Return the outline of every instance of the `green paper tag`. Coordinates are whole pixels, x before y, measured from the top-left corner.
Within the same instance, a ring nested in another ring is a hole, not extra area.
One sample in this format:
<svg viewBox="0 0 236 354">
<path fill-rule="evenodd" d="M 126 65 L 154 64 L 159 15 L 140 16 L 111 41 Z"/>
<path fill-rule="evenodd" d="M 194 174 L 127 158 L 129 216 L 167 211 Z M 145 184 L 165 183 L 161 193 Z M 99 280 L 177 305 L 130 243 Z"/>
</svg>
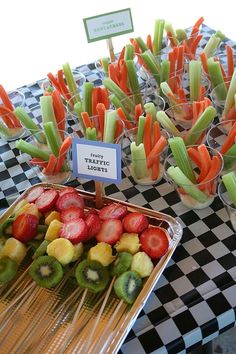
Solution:
<svg viewBox="0 0 236 354">
<path fill-rule="evenodd" d="M 100 15 L 87 18 L 83 19 L 84 24 L 88 42 L 92 42 L 104 39 L 107 39 L 116 36 L 128 33 L 133 32 L 133 23 L 130 8 L 125 9 Z"/>
</svg>

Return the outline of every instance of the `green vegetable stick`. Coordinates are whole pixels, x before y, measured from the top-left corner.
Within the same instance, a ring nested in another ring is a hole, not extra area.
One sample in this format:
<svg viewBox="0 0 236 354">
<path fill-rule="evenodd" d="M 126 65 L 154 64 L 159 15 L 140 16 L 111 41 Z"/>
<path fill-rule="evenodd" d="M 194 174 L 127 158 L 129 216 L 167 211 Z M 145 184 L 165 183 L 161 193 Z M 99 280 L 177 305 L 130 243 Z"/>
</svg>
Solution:
<svg viewBox="0 0 236 354">
<path fill-rule="evenodd" d="M 128 73 L 128 77 L 131 90 L 134 96 L 134 100 L 135 104 L 141 104 L 143 107 L 142 97 L 140 91 L 138 79 L 133 60 L 128 60 L 124 63 L 126 63 L 126 65 Z"/>
<path fill-rule="evenodd" d="M 189 64 L 189 72 L 190 90 L 190 98 L 191 102 L 196 101 L 198 101 L 199 96 L 200 92 L 201 78 L 201 65 L 200 61 L 192 60 L 191 60 Z"/>
<path fill-rule="evenodd" d="M 138 123 L 138 127 L 136 141 L 137 146 L 139 146 L 142 142 L 143 144 L 143 139 L 145 123 L 146 119 L 144 116 L 140 116 L 139 119 Z"/>
<path fill-rule="evenodd" d="M 62 144 L 62 140 L 58 130 L 58 128 L 54 112 L 53 104 L 51 96 L 44 96 L 40 97 L 40 104 L 43 122 L 44 123 L 43 126 L 46 123 L 51 122 L 54 128 L 54 133 L 56 137 L 58 144 L 60 145 Z"/>
<path fill-rule="evenodd" d="M 123 112 L 124 112 L 127 119 L 128 120 L 132 121 L 134 120 L 130 115 L 127 109 L 126 108 L 125 104 L 124 106 L 123 104 L 114 94 L 110 94 L 112 95 L 109 95 L 109 98 L 110 102 L 114 105 L 116 109 L 118 108 L 122 108 Z M 133 112 L 132 112 L 130 113 L 135 113 Z"/>
<path fill-rule="evenodd" d="M 228 193 L 229 197 L 232 202 L 235 208 L 236 206 L 236 177 L 234 172 L 230 172 L 222 176 L 222 180 Z"/>
<path fill-rule="evenodd" d="M 225 170 L 229 170 L 235 163 L 236 165 L 236 144 L 235 144 L 233 145 L 232 145 L 230 149 L 223 155 L 224 163 L 224 168 Z"/>
<path fill-rule="evenodd" d="M 83 111 L 82 102 L 77 102 L 76 104 L 75 102 L 74 109 L 74 110 L 76 114 L 78 117 L 80 123 L 84 132 L 85 132 L 85 128 L 83 120 L 81 114 Z"/>
<path fill-rule="evenodd" d="M 195 184 L 191 182 L 181 170 L 179 167 L 170 166 L 167 170 L 168 175 L 173 179 L 178 186 L 182 187 L 187 194 L 197 201 L 201 203 L 203 203 L 207 201 L 209 197 L 203 192 L 197 188 Z"/>
<path fill-rule="evenodd" d="M 207 58 L 213 57 L 215 52 L 219 45 L 222 39 L 215 34 L 213 34 L 208 41 L 203 50 L 206 55 Z"/>
<path fill-rule="evenodd" d="M 134 48 L 132 44 L 129 44 L 125 46 L 125 50 L 124 59 L 125 61 L 129 60 L 133 60 L 134 58 Z"/>
<path fill-rule="evenodd" d="M 14 111 L 15 114 L 24 126 L 33 134 L 34 134 L 36 139 L 41 143 L 46 144 L 46 139 L 45 135 L 40 129 L 33 121 L 31 118 L 24 109 L 25 108 L 20 107 L 17 107 Z"/>
<path fill-rule="evenodd" d="M 165 129 L 174 136 L 179 137 L 183 136 L 182 135 L 180 131 L 176 128 L 174 124 L 164 111 L 159 111 L 158 113 L 157 111 L 156 117 L 158 121 L 159 122 L 160 122 L 164 129 Z"/>
<path fill-rule="evenodd" d="M 139 37 L 135 38 L 135 39 L 139 46 L 142 52 L 144 52 L 148 50 L 148 49 L 145 43 L 141 37 Z"/>
<path fill-rule="evenodd" d="M 92 93 L 94 86 L 95 85 L 91 82 L 85 82 L 84 81 L 82 90 L 83 92 L 83 98 L 82 105 L 83 111 L 88 113 L 89 116 L 92 116 Z"/>
<path fill-rule="evenodd" d="M 126 106 L 130 107 L 130 110 L 133 111 L 135 110 L 135 105 L 131 99 L 129 99 L 129 98 L 124 91 L 122 91 L 119 87 L 114 81 L 109 78 L 104 78 L 103 83 L 104 86 L 111 92 L 120 100 L 123 100 L 123 104 L 124 102 Z"/>
<path fill-rule="evenodd" d="M 212 123 L 217 113 L 216 112 L 215 108 L 211 106 L 210 106 L 205 109 L 205 110 L 192 127 L 189 131 L 187 135 L 186 137 L 185 135 L 185 142 L 186 146 L 195 144 L 201 135 L 208 126 Z"/>
<path fill-rule="evenodd" d="M 161 64 L 161 70 L 160 81 L 161 83 L 166 81 L 167 82 L 168 82 L 170 74 L 170 61 L 168 60 L 163 60 Z"/>
<path fill-rule="evenodd" d="M 86 135 L 86 139 L 95 141 L 97 140 L 96 135 L 96 129 L 95 127 L 91 128 L 89 126 L 86 130 L 85 137 Z"/>
<path fill-rule="evenodd" d="M 194 172 L 187 151 L 185 144 L 182 138 L 178 137 L 173 137 L 175 138 L 169 138 L 168 141 L 175 160 L 176 164 L 191 182 L 196 183 L 196 180 Z"/>
<path fill-rule="evenodd" d="M 59 156 L 59 151 L 61 144 L 59 140 L 58 141 L 58 137 L 54 128 L 54 126 L 52 122 L 46 122 L 48 123 L 44 123 L 43 126 L 45 133 L 47 141 L 47 143 L 51 150 L 53 154 L 57 157 Z"/>
<path fill-rule="evenodd" d="M 220 100 L 225 100 L 225 99 L 227 95 L 227 90 L 224 79 L 222 73 L 221 69 L 220 64 L 218 61 L 214 61 L 214 59 L 213 58 L 209 58 L 207 61 L 207 65 L 210 77 L 213 87 L 218 87 L 215 89 L 217 97 Z"/>
<path fill-rule="evenodd" d="M 154 31 L 153 48 L 153 54 L 156 55 L 160 54 L 162 48 L 163 34 L 165 23 L 166 22 L 162 19 L 159 19 L 155 21 Z"/>
<path fill-rule="evenodd" d="M 235 67 L 234 71 L 230 84 L 226 98 L 225 103 L 225 107 L 222 116 L 225 116 L 227 114 L 231 107 L 233 107 L 235 103 L 234 101 L 234 97 L 236 93 L 236 69 Z"/>
<path fill-rule="evenodd" d="M 10 132 L 8 128 L 6 127 L 5 126 L 1 121 L 0 124 L 0 134 L 1 132 L 3 136 L 8 137 L 10 136 Z"/>
<path fill-rule="evenodd" d="M 103 141 L 106 143 L 114 143 L 115 133 L 116 128 L 117 112 L 112 110 L 110 111 L 106 111 L 105 120 L 104 136 Z"/>
<path fill-rule="evenodd" d="M 152 115 L 152 122 L 154 123 L 156 121 L 156 117 L 157 111 L 155 106 L 153 102 L 149 102 L 144 105 L 144 109 L 146 113 L 151 113 Z"/>
<path fill-rule="evenodd" d="M 63 70 L 69 90 L 72 96 L 73 98 L 74 96 L 74 103 L 81 101 L 78 89 L 72 73 L 69 63 L 68 62 L 62 65 Z"/>
<path fill-rule="evenodd" d="M 108 77 L 109 65 L 109 58 L 107 57 L 105 57 L 101 59 L 101 65 L 104 71 L 106 77 L 107 75 Z"/>
<path fill-rule="evenodd" d="M 135 175 L 138 179 L 140 179 L 146 176 L 147 176 L 148 173 L 146 161 L 146 156 L 144 147 L 143 143 L 142 143 L 137 146 L 136 146 L 135 142 L 132 142 L 130 146 L 131 151 L 132 167 L 133 170 Z"/>
<path fill-rule="evenodd" d="M 25 141 L 21 139 L 17 141 L 16 141 L 15 145 L 17 149 L 18 149 L 28 154 L 34 158 L 40 158 L 45 161 L 49 161 L 50 155 L 49 153 L 37 147 L 32 144 L 28 143 Z"/>
<path fill-rule="evenodd" d="M 187 34 L 185 30 L 183 29 L 176 29 L 176 35 L 177 39 L 180 43 L 187 39 Z"/>
<path fill-rule="evenodd" d="M 169 101 L 170 106 L 172 106 L 176 105 L 176 103 L 175 99 L 172 98 L 176 96 L 174 94 L 167 82 L 161 82 L 160 86 L 160 90 L 162 95 L 166 96 Z"/>
<path fill-rule="evenodd" d="M 144 61 L 146 65 L 149 69 L 153 75 L 158 85 L 160 84 L 160 66 L 158 62 L 156 61 L 154 56 L 153 55 L 150 50 L 148 50 L 141 54 L 141 56 Z"/>
</svg>

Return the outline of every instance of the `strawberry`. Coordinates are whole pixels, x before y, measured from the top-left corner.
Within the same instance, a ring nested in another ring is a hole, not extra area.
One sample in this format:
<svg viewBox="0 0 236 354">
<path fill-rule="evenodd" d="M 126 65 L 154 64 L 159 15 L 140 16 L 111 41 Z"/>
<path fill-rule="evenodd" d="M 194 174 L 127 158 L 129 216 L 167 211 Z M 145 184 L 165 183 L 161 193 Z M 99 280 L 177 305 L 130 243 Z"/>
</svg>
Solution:
<svg viewBox="0 0 236 354">
<path fill-rule="evenodd" d="M 104 207 L 99 211 L 99 215 L 100 219 L 104 220 L 111 219 L 122 219 L 127 213 L 127 207 L 123 205 L 117 203 L 113 203 Z"/>
<path fill-rule="evenodd" d="M 65 223 L 75 220 L 79 219 L 80 218 L 84 218 L 84 210 L 80 208 L 75 207 L 71 207 L 67 209 L 61 211 L 60 216 L 62 222 Z"/>
<path fill-rule="evenodd" d="M 59 211 L 65 210 L 71 207 L 75 207 L 83 209 L 84 207 L 84 199 L 76 192 L 68 192 L 70 193 L 66 193 L 59 197 L 56 203 L 56 209 Z"/>
<path fill-rule="evenodd" d="M 91 214 L 93 214 L 98 215 L 98 211 L 94 208 L 90 208 L 86 213 L 86 217 Z"/>
<path fill-rule="evenodd" d="M 50 189 L 46 190 L 39 196 L 35 202 L 35 203 L 38 208 L 39 212 L 44 213 L 45 213 L 51 210 L 54 206 L 58 198 L 58 192 L 54 189 Z"/>
<path fill-rule="evenodd" d="M 61 196 L 67 193 L 76 193 L 76 191 L 73 187 L 67 186 L 69 187 L 63 188 L 63 189 L 59 191 L 59 196 Z"/>
<path fill-rule="evenodd" d="M 65 238 L 72 242 L 70 243 L 76 244 L 81 243 L 79 242 L 85 241 L 88 235 L 88 228 L 86 223 L 81 217 L 80 219 L 74 220 L 70 222 L 68 222 L 64 224 L 59 232 L 59 237 Z"/>
<path fill-rule="evenodd" d="M 140 237 L 141 246 L 143 251 L 152 258 L 155 259 L 162 257 L 167 251 L 169 246 L 169 243 L 168 238 L 166 232 L 163 228 L 157 227 L 150 227 L 143 232 Z"/>
<path fill-rule="evenodd" d="M 29 203 L 31 203 L 35 202 L 38 197 L 44 192 L 44 188 L 41 186 L 37 186 L 33 188 L 29 193 L 26 198 Z"/>
<path fill-rule="evenodd" d="M 88 214 L 85 220 L 88 227 L 88 238 L 85 240 L 87 241 L 91 239 L 92 238 L 97 235 L 101 228 L 101 221 L 98 215 L 93 213 L 89 214 Z"/>
<path fill-rule="evenodd" d="M 115 244 L 120 238 L 122 234 L 123 230 L 122 223 L 120 220 L 116 219 L 108 219 L 103 222 L 101 228 L 99 232 L 96 236 L 97 241 L 100 242 L 105 242 L 111 245 Z"/>
<path fill-rule="evenodd" d="M 20 214 L 13 222 L 13 224 L 12 233 L 14 238 L 22 242 L 22 243 L 26 243 L 31 240 L 36 236 L 37 232 L 38 225 L 39 219 L 35 215 L 23 213 L 24 214 Z"/>
<path fill-rule="evenodd" d="M 140 234 L 142 232 L 148 227 L 149 223 L 148 219 L 146 216 L 139 212 L 132 212 L 125 216 L 123 220 L 123 226 L 125 231 L 129 233 L 136 233 Z"/>
</svg>

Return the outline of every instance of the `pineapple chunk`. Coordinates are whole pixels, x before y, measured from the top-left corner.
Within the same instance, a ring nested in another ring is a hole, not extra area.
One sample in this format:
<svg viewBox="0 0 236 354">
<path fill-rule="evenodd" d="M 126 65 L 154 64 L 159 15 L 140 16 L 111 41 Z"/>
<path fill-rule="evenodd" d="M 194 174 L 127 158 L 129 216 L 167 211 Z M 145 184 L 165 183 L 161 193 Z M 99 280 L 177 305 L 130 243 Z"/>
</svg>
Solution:
<svg viewBox="0 0 236 354">
<path fill-rule="evenodd" d="M 12 238 L 7 239 L 7 240 L 4 246 L 3 245 L 1 256 L 3 257 L 7 257 L 15 261 L 19 264 L 21 263 L 25 256 L 27 252 L 27 248 L 26 247 L 23 243 L 12 237 Z"/>
<path fill-rule="evenodd" d="M 51 211 L 53 212 L 50 212 L 48 216 L 47 216 L 45 220 L 45 224 L 48 225 L 54 220 L 56 220 L 61 221 L 60 217 L 60 213 L 56 211 Z"/>
<path fill-rule="evenodd" d="M 37 206 L 33 203 L 28 203 L 24 205 L 19 209 L 18 208 L 17 212 L 15 212 L 15 215 L 18 216 L 24 213 L 34 215 L 38 218 L 40 218 L 40 214 L 41 215 L 38 210 Z"/>
<path fill-rule="evenodd" d="M 74 255 L 72 259 L 72 262 L 74 262 L 80 258 L 83 252 L 83 244 L 81 241 L 80 243 L 73 245 L 74 249 Z"/>
<path fill-rule="evenodd" d="M 59 232 L 63 224 L 59 221 L 57 220 L 53 220 L 50 224 L 47 230 L 45 237 L 46 240 L 51 241 L 52 241 L 58 238 L 59 236 Z"/>
<path fill-rule="evenodd" d="M 123 233 L 120 239 L 116 244 L 115 247 L 117 252 L 128 252 L 132 254 L 132 255 L 138 252 L 140 248 L 140 244 L 138 234 L 134 233 Z"/>
<path fill-rule="evenodd" d="M 18 216 L 18 213 L 23 206 L 27 204 L 29 204 L 27 200 L 26 199 L 22 199 L 15 207 L 13 213 L 15 216 Z"/>
<path fill-rule="evenodd" d="M 150 275 L 154 267 L 150 257 L 144 252 L 137 252 L 133 257 L 131 265 L 131 271 L 136 271 L 142 278 L 147 277 Z"/>
<path fill-rule="evenodd" d="M 72 261 L 74 254 L 74 247 L 72 243 L 68 240 L 63 238 L 58 238 L 49 243 L 47 247 L 47 254 L 57 259 L 62 265 L 66 265 L 70 263 Z"/>
<path fill-rule="evenodd" d="M 116 257 L 112 256 L 112 246 L 104 242 L 100 242 L 95 246 L 91 248 L 90 249 L 88 253 L 88 259 L 90 260 L 94 260 L 100 262 L 103 266 L 107 266 L 113 262 L 115 258 Z"/>
</svg>

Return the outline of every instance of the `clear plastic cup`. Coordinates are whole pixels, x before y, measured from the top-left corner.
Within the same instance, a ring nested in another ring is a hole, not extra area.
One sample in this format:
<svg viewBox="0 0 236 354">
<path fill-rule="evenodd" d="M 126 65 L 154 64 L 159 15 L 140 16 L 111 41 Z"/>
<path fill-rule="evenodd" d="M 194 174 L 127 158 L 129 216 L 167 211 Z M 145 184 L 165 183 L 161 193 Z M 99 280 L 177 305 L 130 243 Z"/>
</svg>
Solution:
<svg viewBox="0 0 236 354">
<path fill-rule="evenodd" d="M 218 194 L 227 212 L 229 217 L 234 231 L 236 232 L 236 209 L 232 203 L 230 199 L 227 191 L 224 185 L 223 181 L 220 182 L 218 186 Z"/>
</svg>

